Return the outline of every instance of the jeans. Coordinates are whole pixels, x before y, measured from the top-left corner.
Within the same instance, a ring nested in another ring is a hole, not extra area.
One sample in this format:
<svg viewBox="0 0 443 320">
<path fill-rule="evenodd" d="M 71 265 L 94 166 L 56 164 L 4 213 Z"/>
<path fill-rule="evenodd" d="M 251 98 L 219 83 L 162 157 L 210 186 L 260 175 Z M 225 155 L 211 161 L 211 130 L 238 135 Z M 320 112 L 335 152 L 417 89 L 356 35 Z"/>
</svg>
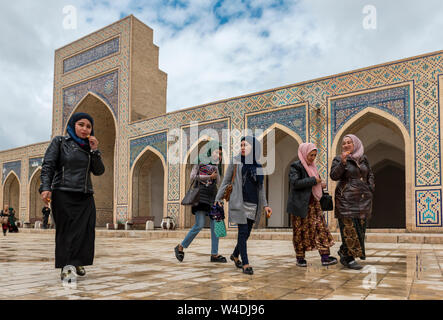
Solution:
<svg viewBox="0 0 443 320">
<path fill-rule="evenodd" d="M 195 214 L 195 224 L 188 233 L 185 238 L 181 244 L 184 248 L 188 248 L 191 243 L 204 226 L 207 212 L 203 211 L 197 211 Z M 210 220 L 211 238 L 211 255 L 217 255 L 218 253 L 219 238 L 215 234 L 214 228 L 215 224 L 215 220 Z"/>
<path fill-rule="evenodd" d="M 241 256 L 242 264 L 245 265 L 249 264 L 247 252 L 247 241 L 251 233 L 252 228 L 255 221 L 253 220 L 247 219 L 247 224 L 238 224 L 238 237 L 237 244 L 234 251 L 233 256 L 238 259 L 239 253 Z"/>
</svg>

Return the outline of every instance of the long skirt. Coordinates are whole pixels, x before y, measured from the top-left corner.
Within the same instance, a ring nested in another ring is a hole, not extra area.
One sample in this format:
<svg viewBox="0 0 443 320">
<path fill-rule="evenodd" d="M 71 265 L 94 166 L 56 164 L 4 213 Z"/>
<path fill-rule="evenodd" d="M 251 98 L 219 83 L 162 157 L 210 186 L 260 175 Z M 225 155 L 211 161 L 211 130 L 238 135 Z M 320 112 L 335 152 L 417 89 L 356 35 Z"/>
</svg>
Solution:
<svg viewBox="0 0 443 320">
<path fill-rule="evenodd" d="M 313 200 L 312 197 L 308 209 L 308 214 L 306 218 L 296 216 L 292 216 L 293 236 L 293 243 L 297 258 L 304 258 L 306 251 L 318 250 L 321 255 L 330 255 L 330 249 L 334 244 L 333 238 L 327 226 L 319 201 Z"/>
<path fill-rule="evenodd" d="M 346 257 L 365 257 L 365 245 L 366 219 L 354 218 L 339 218 L 338 221 L 342 240 L 342 244 L 339 250 L 339 255 Z"/>
<path fill-rule="evenodd" d="M 87 266 L 93 264 L 95 243 L 96 208 L 93 195 L 75 192 L 67 192 L 55 190 L 52 196 L 52 209 L 54 221 L 56 224 L 55 268 L 62 268 L 68 265 L 75 266 Z"/>
</svg>

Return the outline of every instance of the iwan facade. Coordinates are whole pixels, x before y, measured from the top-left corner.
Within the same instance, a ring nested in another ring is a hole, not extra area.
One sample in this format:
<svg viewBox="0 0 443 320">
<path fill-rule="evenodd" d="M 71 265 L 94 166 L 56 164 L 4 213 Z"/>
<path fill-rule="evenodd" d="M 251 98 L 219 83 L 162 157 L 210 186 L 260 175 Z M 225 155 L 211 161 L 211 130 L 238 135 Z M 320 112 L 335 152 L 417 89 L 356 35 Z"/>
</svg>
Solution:
<svg viewBox="0 0 443 320">
<path fill-rule="evenodd" d="M 194 221 L 189 209 L 179 204 L 189 185 L 190 159 L 193 149 L 201 147 L 209 137 L 202 135 L 199 141 L 189 141 L 189 134 L 194 122 L 198 122 L 198 132 L 209 128 L 219 133 L 221 141 L 223 130 L 261 129 L 263 133 L 259 138 L 265 142 L 271 132 L 275 137 L 275 171 L 266 180 L 267 196 L 274 213 L 270 219 L 262 219 L 261 228 L 289 228 L 289 217 L 285 211 L 288 187 L 288 167 L 297 157 L 297 145 L 308 140 L 320 147 L 317 162 L 321 175 L 327 180 L 329 192 L 333 194 L 335 186 L 328 176 L 333 157 L 340 151 L 341 141 L 345 134 L 352 133 L 360 137 L 376 177 L 376 191 L 370 228 L 396 230 L 411 232 L 442 232 L 442 174 L 441 103 L 443 96 L 443 51 L 432 53 L 314 80 L 229 99 L 166 114 L 167 75 L 158 68 L 159 48 L 153 44 L 153 31 L 133 16 L 124 19 L 55 51 L 55 63 L 52 136 L 65 135 L 67 121 L 72 113 L 81 111 L 91 114 L 95 120 L 95 129 L 107 172 L 94 180 L 98 227 L 110 223 L 123 223 L 136 217 L 151 217 L 158 227 L 163 217 L 175 216 L 179 228 L 190 228 Z M 0 204 L 7 204 L 15 208 L 23 222 L 40 218 L 42 205 L 38 192 L 42 159 L 49 142 L 42 143 L 0 152 L 1 180 Z M 337 230 L 333 212 L 325 213 L 330 229 Z M 184 164 L 169 161 L 177 154 L 188 162 Z M 224 159 L 230 158 L 233 145 L 231 137 Z M 182 134 L 172 135 L 172 129 Z M 177 139 L 181 141 L 177 150 Z"/>
</svg>

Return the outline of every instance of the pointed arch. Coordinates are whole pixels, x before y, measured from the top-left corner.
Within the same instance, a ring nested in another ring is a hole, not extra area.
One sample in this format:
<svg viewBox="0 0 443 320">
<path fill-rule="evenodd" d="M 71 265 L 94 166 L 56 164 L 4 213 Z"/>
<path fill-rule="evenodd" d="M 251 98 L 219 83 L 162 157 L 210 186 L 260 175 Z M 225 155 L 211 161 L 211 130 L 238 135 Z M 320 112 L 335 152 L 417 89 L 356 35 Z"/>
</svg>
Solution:
<svg viewBox="0 0 443 320">
<path fill-rule="evenodd" d="M 42 218 L 41 211 L 40 209 L 42 209 L 44 204 L 40 197 L 39 188 L 40 183 L 37 183 L 40 179 L 39 175 L 41 174 L 42 166 L 37 167 L 29 180 L 28 187 L 28 199 L 27 203 L 28 213 L 27 221 L 30 221 L 31 218 Z"/>
<path fill-rule="evenodd" d="M 278 123 L 275 123 L 272 125 L 263 132 L 258 138 L 259 141 L 261 141 L 265 138 L 264 137 L 268 135 L 270 131 L 277 129 L 281 130 L 282 131 L 296 140 L 299 145 L 304 142 L 303 140 L 296 132 L 289 128 L 283 125 Z"/>
<path fill-rule="evenodd" d="M 134 208 L 134 200 L 135 192 L 139 193 L 138 186 L 136 191 L 134 187 L 134 184 L 139 177 L 135 177 L 136 172 L 139 167 L 139 165 L 143 164 L 138 162 L 142 161 L 150 153 L 156 156 L 161 162 L 163 170 L 163 187 L 162 194 L 163 198 L 162 207 L 162 218 L 166 216 L 167 192 L 168 179 L 167 172 L 167 165 L 165 160 L 162 154 L 156 149 L 151 146 L 147 146 L 140 153 L 135 160 L 132 166 L 130 171 L 129 192 L 129 215 L 128 220 L 132 220 L 135 215 Z M 161 220 L 157 223 L 157 218 L 154 222 L 158 227 Z M 152 206 L 152 200 L 149 205 Z"/>
<path fill-rule="evenodd" d="M 345 134 L 350 133 L 355 133 L 370 126 L 379 125 L 389 129 L 398 135 L 398 141 L 402 140 L 401 144 L 403 144 L 399 150 L 404 150 L 404 181 L 413 181 L 413 157 L 407 155 L 413 154 L 411 141 L 411 137 L 409 133 L 402 122 L 387 112 L 372 107 L 368 107 L 358 113 L 349 120 L 345 124 L 337 133 L 333 140 L 329 154 L 329 163 L 331 163 L 336 155 L 340 153 L 341 142 Z M 402 199 L 404 199 L 405 212 L 406 216 L 404 220 L 405 227 L 414 223 L 414 212 L 412 212 L 413 205 L 412 188 L 412 184 L 406 182 L 404 189 L 404 195 L 400 193 Z M 337 183 L 329 179 L 330 190 L 335 190 Z M 376 176 L 376 193 L 377 191 L 377 174 Z M 378 185 L 384 187 L 386 182 Z M 388 146 L 392 144 L 386 142 L 385 145 Z M 380 145 L 383 140 L 378 140 Z M 386 138 L 394 139 L 391 136 Z M 374 142 L 371 146 L 374 147 Z M 376 197 L 375 195 L 374 202 Z"/>
<path fill-rule="evenodd" d="M 72 116 L 73 114 L 77 112 L 77 109 L 79 109 L 85 101 L 87 98 L 92 97 L 100 101 L 103 105 L 107 107 L 107 108 L 111 114 L 114 120 L 114 124 L 116 129 L 116 137 L 118 133 L 117 131 L 118 129 L 118 122 L 116 118 L 113 110 L 105 100 L 95 93 L 90 91 L 84 95 L 84 96 L 75 106 L 72 110 L 69 115 L 66 119 L 66 123 L 64 123 L 63 131 L 62 134 L 66 135 L 67 131 L 67 127 L 69 120 Z"/>
<path fill-rule="evenodd" d="M 10 171 L 8 175 L 7 175 L 3 184 L 3 191 L 2 189 L 3 196 L 3 200 L 2 209 L 5 204 L 7 204 L 15 209 L 17 217 L 19 216 L 20 209 L 21 187 L 21 182 L 18 176 L 17 175 L 14 171 Z M 11 187 L 14 186 L 14 182 L 18 184 L 17 185 L 18 191 L 17 189 L 15 193 L 12 193 Z"/>
<path fill-rule="evenodd" d="M 91 174 L 91 177 L 95 193 L 94 195 L 97 213 L 97 218 L 96 225 L 102 227 L 109 223 L 116 222 L 116 198 L 115 177 L 117 177 L 117 165 L 114 164 L 117 157 L 117 149 L 116 147 L 119 127 L 112 108 L 99 96 L 92 92 L 88 92 L 73 109 L 68 117 L 77 112 L 85 112 L 91 115 L 94 120 L 94 130 L 99 142 L 99 148 L 102 154 L 102 159 L 105 166 L 105 171 L 103 175 L 97 177 Z M 64 133 L 66 133 L 67 122 L 64 125 Z"/>
</svg>

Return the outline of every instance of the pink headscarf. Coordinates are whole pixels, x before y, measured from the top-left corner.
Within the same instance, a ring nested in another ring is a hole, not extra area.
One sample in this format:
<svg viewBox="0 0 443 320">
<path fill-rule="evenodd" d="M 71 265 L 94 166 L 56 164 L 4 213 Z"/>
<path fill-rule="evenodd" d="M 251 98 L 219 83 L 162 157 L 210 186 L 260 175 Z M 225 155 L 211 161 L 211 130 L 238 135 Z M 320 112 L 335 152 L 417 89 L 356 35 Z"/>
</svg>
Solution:
<svg viewBox="0 0 443 320">
<path fill-rule="evenodd" d="M 308 154 L 314 150 L 317 150 L 317 147 L 312 143 L 303 143 L 299 146 L 298 151 L 298 157 L 309 176 L 309 177 L 313 177 L 320 178 L 318 172 L 317 166 L 316 165 L 314 161 L 312 164 L 308 165 L 307 160 L 307 158 Z M 322 188 L 321 184 L 316 184 L 316 185 L 312 187 L 312 192 L 314 196 L 317 200 L 320 200 L 322 196 Z"/>
<path fill-rule="evenodd" d="M 361 157 L 364 153 L 364 148 L 362 143 L 360 139 L 356 136 L 352 134 L 347 134 L 343 139 L 347 137 L 349 138 L 353 141 L 354 149 L 354 150 L 350 156 L 356 161 L 358 162 Z"/>
</svg>

